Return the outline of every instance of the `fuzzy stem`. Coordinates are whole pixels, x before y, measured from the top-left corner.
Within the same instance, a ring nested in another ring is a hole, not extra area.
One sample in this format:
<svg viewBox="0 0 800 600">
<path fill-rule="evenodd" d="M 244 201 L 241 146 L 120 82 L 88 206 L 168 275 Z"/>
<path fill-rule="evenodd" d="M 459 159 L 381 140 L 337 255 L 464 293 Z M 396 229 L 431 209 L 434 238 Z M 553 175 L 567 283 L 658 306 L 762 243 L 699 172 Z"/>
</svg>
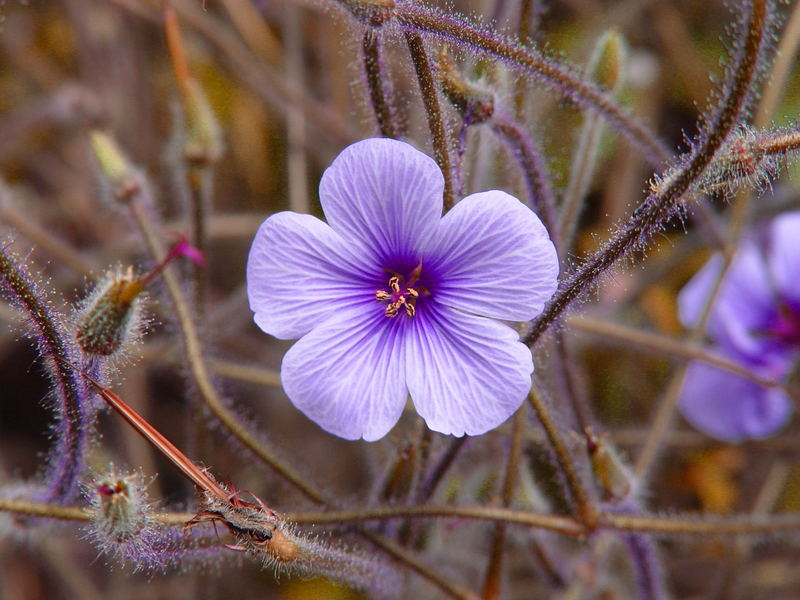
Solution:
<svg viewBox="0 0 800 600">
<path fill-rule="evenodd" d="M 527 134 L 521 127 L 512 121 L 496 114 L 491 121 L 492 131 L 507 145 L 511 154 L 517 162 L 525 180 L 531 209 L 539 214 L 555 246 L 560 248 L 560 240 L 556 217 L 555 200 L 551 182 L 541 153 Z"/>
<path fill-rule="evenodd" d="M 90 410 L 90 395 L 83 384 L 72 372 L 68 364 L 77 361 L 66 342 L 66 336 L 47 302 L 40 298 L 35 287 L 31 285 L 15 260 L 9 257 L 4 246 L 0 246 L 0 280 L 20 310 L 24 312 L 34 328 L 38 351 L 44 359 L 44 365 L 53 383 L 53 394 L 57 405 L 56 424 L 53 429 L 56 435 L 55 447 L 50 452 L 46 501 L 66 502 L 74 498 L 78 491 L 80 478 L 83 472 L 90 425 L 94 411 Z"/>
<path fill-rule="evenodd" d="M 233 413 L 223 402 L 210 378 L 195 325 L 181 286 L 171 267 L 167 267 L 163 273 L 163 279 L 173 303 L 184 344 L 187 359 L 193 379 L 204 402 L 215 417 L 229 431 L 247 448 L 314 502 L 324 503 L 321 493 L 298 475 L 287 465 L 280 460 L 249 431 L 242 425 Z M 157 235 L 149 213 L 136 198 L 130 204 L 132 213 L 148 248 L 156 260 L 160 260 L 165 253 L 162 243 Z"/>
<path fill-rule="evenodd" d="M 576 516 L 589 530 L 595 527 L 597 519 L 597 513 L 581 480 L 570 456 L 567 448 L 544 400 L 535 388 L 531 388 L 528 399 L 543 427 L 547 437 L 555 453 L 573 498 L 577 505 Z"/>
<path fill-rule="evenodd" d="M 426 113 L 434 151 L 434 156 L 444 176 L 444 211 L 447 212 L 455 203 L 452 168 L 450 163 L 446 131 L 440 108 L 437 89 L 433 76 L 423 41 L 419 34 L 412 31 L 406 31 L 405 36 L 417 77 Z"/>
<path fill-rule="evenodd" d="M 511 442 L 504 478 L 501 501 L 503 508 L 508 508 L 512 502 L 520 465 L 520 458 L 523 445 L 526 419 L 524 404 L 516 413 L 513 420 Z M 495 600 L 501 597 L 502 581 L 503 559 L 506 535 L 506 523 L 497 523 L 494 528 L 491 550 L 490 559 L 484 581 L 482 596 L 483 600 Z"/>
<path fill-rule="evenodd" d="M 616 323 L 608 322 L 583 316 L 574 316 L 567 320 L 568 326 L 577 330 L 601 336 L 603 340 L 611 343 L 615 341 L 626 346 L 633 345 L 643 350 L 704 362 L 739 375 L 765 387 L 778 387 L 788 392 L 787 387 L 780 381 L 764 378 L 755 374 L 749 370 L 736 363 L 719 357 L 707 351 L 704 347 L 659 334 L 640 330 Z"/>
<path fill-rule="evenodd" d="M 613 126 L 624 134 L 636 147 L 641 149 L 652 165 L 661 165 L 672 153 L 640 123 L 620 109 L 620 107 L 596 86 L 575 76 L 556 63 L 529 49 L 523 48 L 511 42 L 493 37 L 490 33 L 472 26 L 464 21 L 450 15 L 446 16 L 436 13 L 429 7 L 421 8 L 410 4 L 396 7 L 396 19 L 401 25 L 410 29 L 429 33 L 439 37 L 464 44 L 524 69 L 557 91 L 581 104 L 598 112 Z"/>
<path fill-rule="evenodd" d="M 685 165 L 661 194 L 651 195 L 646 202 L 639 206 L 625 225 L 608 243 L 579 269 L 554 296 L 541 314 L 534 321 L 530 331 L 522 341 L 532 347 L 551 324 L 555 322 L 565 309 L 604 272 L 638 245 L 649 240 L 672 215 L 684 195 L 702 174 L 735 125 L 741 112 L 745 107 L 759 60 L 766 30 L 767 13 L 766 0 L 753 0 L 751 14 L 748 20 L 746 39 L 734 70 L 734 80 L 713 123 L 702 137 L 702 142 L 692 154 Z"/>
<path fill-rule="evenodd" d="M 397 132 L 393 122 L 391 106 L 387 101 L 382 70 L 382 64 L 380 52 L 380 39 L 372 29 L 367 29 L 362 40 L 363 59 L 369 93 L 379 130 L 383 137 L 392 138 L 397 138 Z"/>
<path fill-rule="evenodd" d="M 421 504 L 427 502 L 434 494 L 439 483 L 453 464 L 457 456 L 469 438 L 466 435 L 459 438 L 454 438 L 431 470 L 430 474 L 423 480 L 418 490 L 416 497 L 416 501 Z"/>
<path fill-rule="evenodd" d="M 587 533 L 585 528 L 571 517 L 500 508 L 477 506 L 440 506 L 423 504 L 415 505 L 368 507 L 359 510 L 292 513 L 283 513 L 286 520 L 300 524 L 339 524 L 390 519 L 421 518 L 446 518 L 501 522 L 548 530 L 571 537 L 582 537 Z M 780 535 L 800 530 L 800 514 L 759 517 L 747 514 L 712 518 L 699 514 L 681 514 L 668 517 L 623 515 L 601 511 L 598 515 L 598 527 L 615 531 L 649 533 L 667 536 L 699 536 Z M 75 521 L 87 521 L 92 517 L 87 510 L 77 507 L 9 499 L 0 497 L 0 511 Z M 155 519 L 166 524 L 182 524 L 194 517 L 193 513 L 162 513 L 153 515 Z M 375 534 L 363 533 L 373 540 Z"/>
</svg>

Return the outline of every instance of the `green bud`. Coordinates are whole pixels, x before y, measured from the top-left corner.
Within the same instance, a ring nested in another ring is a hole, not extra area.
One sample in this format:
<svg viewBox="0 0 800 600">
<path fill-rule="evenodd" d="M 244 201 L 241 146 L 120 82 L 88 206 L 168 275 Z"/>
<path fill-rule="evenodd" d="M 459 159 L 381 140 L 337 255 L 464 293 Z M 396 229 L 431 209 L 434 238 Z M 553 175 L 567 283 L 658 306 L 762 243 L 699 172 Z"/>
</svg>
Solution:
<svg viewBox="0 0 800 600">
<path fill-rule="evenodd" d="M 143 184 L 140 174 L 131 164 L 114 139 L 110 135 L 98 130 L 92 130 L 89 134 L 89 139 L 92 150 L 102 173 L 112 185 L 114 196 L 121 201 L 126 201 L 142 190 Z"/>
<path fill-rule="evenodd" d="M 127 341 L 131 341 L 138 331 L 138 310 L 137 301 L 144 288 L 140 279 L 134 278 L 132 269 L 129 268 L 125 275 L 109 273 L 104 281 L 98 284 L 95 291 L 84 304 L 79 316 L 76 337 L 79 345 L 85 353 L 91 355 L 110 356 L 117 353 Z"/>
<path fill-rule="evenodd" d="M 612 92 L 617 92 L 623 83 L 623 70 L 627 54 L 625 41 L 621 34 L 615 29 L 610 29 L 598 39 L 589 62 L 589 76 L 602 87 Z"/>
<path fill-rule="evenodd" d="M 199 166 L 210 165 L 218 161 L 222 155 L 224 146 L 223 141 L 222 131 L 205 93 L 201 86 L 193 79 L 188 79 L 185 100 L 185 104 L 187 124 L 187 137 L 184 144 L 184 157 L 190 164 Z"/>
</svg>

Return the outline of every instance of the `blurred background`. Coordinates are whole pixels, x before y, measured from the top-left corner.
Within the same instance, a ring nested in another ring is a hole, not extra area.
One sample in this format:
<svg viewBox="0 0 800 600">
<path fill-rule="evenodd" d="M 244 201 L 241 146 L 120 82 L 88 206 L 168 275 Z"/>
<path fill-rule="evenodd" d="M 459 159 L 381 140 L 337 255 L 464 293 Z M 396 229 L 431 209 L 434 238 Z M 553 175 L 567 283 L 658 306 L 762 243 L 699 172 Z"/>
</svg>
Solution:
<svg viewBox="0 0 800 600">
<path fill-rule="evenodd" d="M 439 456 L 452 440 L 426 432 L 413 411 L 381 443 L 347 442 L 326 434 L 293 408 L 279 387 L 280 359 L 291 343 L 271 339 L 253 325 L 244 289 L 245 256 L 257 227 L 272 212 L 288 209 L 321 215 L 316 190 L 322 171 L 347 144 L 377 134 L 361 62 L 361 28 L 331 0 L 172 0 L 190 75 L 203 90 L 220 129 L 217 143 L 202 160 L 207 245 L 199 328 L 216 381 L 232 408 L 301 474 L 344 507 L 405 500 L 421 455 Z M 165 36 L 163 4 L 147 0 L 0 0 L 0 222 L 5 244 L 23 257 L 67 319 L 98 278 L 120 265 L 146 270 L 152 263 L 129 216 L 104 182 L 87 136 L 90 129 L 106 130 L 147 178 L 168 242 L 192 231 L 191 157 L 187 158 L 186 110 Z M 725 29 L 734 19 L 720 0 L 554 0 L 525 4 L 533 9 L 523 33 L 529 42 L 582 70 L 599 36 L 614 27 L 627 43 L 624 84 L 617 97 L 677 151 L 706 103 L 726 52 Z M 569 321 L 565 329 L 584 399 L 626 460 L 641 450 L 657 404 L 682 358 L 644 351 L 592 325 L 602 321 L 678 339 L 684 334 L 675 309 L 677 292 L 710 255 L 708 224 L 690 218 L 663 232 L 648 252 L 616 270 L 580 308 L 589 324 Z M 8 600 L 126 598 L 358 598 L 365 593 L 320 580 L 281 576 L 233 555 L 191 568 L 144 574 L 100 555 L 78 523 L 34 525 L 0 513 L 0 598 Z M 148 292 L 148 334 L 120 365 L 113 389 L 190 456 L 284 511 L 297 512 L 319 508 L 236 443 L 203 409 L 186 368 L 172 307 L 159 282 Z M 654 511 L 702 510 L 720 514 L 800 511 L 800 448 L 796 418 L 778 437 L 734 446 L 716 442 L 680 421 L 668 436 L 645 499 Z M 800 596 L 796 538 L 759 544 L 708 539 L 662 544 L 666 577 L 675 598 L 791 598 Z M 15 310 L 0 301 L 0 492 L 41 474 L 49 443 L 48 384 Z M 579 546 L 519 527 L 510 535 L 506 598 L 631 598 L 630 575 L 622 558 L 598 574 L 588 552 L 579 567 L 549 566 L 539 550 L 550 547 L 557 563 Z M 574 104 L 503 67 L 452 48 L 459 65 L 511 107 L 544 150 L 557 193 L 566 186 L 582 113 Z M 652 172 L 637 150 L 606 132 L 569 264 L 578 264 L 642 198 Z M 102 473 L 108 464 L 154 478 L 148 493 L 164 509 L 193 510 L 193 488 L 114 414 L 101 414 L 91 465 Z M 508 426 L 467 442 L 433 502 L 498 505 Z M 479 589 L 491 523 L 439 521 L 421 544 L 406 540 L 406 546 L 450 578 Z M 424 113 L 402 35 L 389 31 L 382 41 L 402 136 L 432 155 Z M 498 187 L 523 196 L 524 184 L 498 144 L 477 130 L 469 137 L 464 165 L 466 193 Z M 533 425 L 525 452 L 529 480 L 515 504 L 529 508 L 556 486 L 538 428 Z M 443 3 L 511 35 L 521 31 L 518 0 Z M 753 205 L 753 222 L 799 205 L 792 165 Z M 800 79 L 792 69 L 769 123 L 791 124 L 800 107 Z M 381 553 L 344 526 L 327 533 L 379 558 Z M 409 575 L 407 592 L 434 599 L 440 592 Z M 553 347 L 546 344 L 536 361 L 546 383 Z M 729 205 L 712 198 L 710 214 L 724 224 Z M 452 137 L 459 131 L 455 110 L 446 114 Z M 577 576 L 586 588 L 570 597 Z"/>
</svg>

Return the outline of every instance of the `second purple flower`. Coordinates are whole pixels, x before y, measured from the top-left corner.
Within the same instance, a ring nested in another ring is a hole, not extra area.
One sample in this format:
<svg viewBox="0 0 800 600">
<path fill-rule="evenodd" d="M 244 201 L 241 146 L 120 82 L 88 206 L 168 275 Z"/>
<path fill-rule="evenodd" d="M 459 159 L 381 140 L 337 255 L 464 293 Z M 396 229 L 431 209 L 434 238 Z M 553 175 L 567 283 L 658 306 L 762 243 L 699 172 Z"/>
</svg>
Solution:
<svg viewBox="0 0 800 600">
<path fill-rule="evenodd" d="M 501 424 L 519 407 L 531 386 L 532 356 L 511 327 L 492 319 L 523 322 L 539 314 L 557 286 L 558 265 L 555 249 L 538 217 L 514 197 L 497 190 L 467 196 L 442 218 L 443 177 L 435 161 L 401 141 L 368 138 L 345 149 L 325 172 L 320 185 L 320 199 L 328 224 L 310 215 L 281 211 L 263 222 L 252 245 L 247 266 L 248 296 L 255 320 L 262 330 L 281 339 L 301 338 L 285 355 L 281 369 L 282 384 L 291 402 L 325 430 L 348 439 L 378 440 L 400 419 L 408 394 L 431 430 L 459 436 L 481 434 Z"/>
</svg>

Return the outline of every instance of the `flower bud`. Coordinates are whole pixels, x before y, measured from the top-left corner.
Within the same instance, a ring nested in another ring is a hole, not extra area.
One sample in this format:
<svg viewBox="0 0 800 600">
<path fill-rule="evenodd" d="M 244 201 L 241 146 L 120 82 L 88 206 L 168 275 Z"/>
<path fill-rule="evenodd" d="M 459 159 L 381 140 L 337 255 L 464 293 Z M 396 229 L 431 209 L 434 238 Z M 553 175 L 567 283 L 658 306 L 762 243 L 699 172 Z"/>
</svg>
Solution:
<svg viewBox="0 0 800 600">
<path fill-rule="evenodd" d="M 111 136 L 99 130 L 92 130 L 89 134 L 89 139 L 92 150 L 103 175 L 111 184 L 114 197 L 121 202 L 126 202 L 141 191 L 144 185 L 141 175 L 130 162 Z"/>
<path fill-rule="evenodd" d="M 147 503 L 143 502 L 144 498 L 142 492 L 135 483 L 136 476 L 130 477 L 119 476 L 113 472 L 89 485 L 90 500 L 93 511 L 93 522 L 97 533 L 107 541 L 119 543 L 127 541 L 138 535 L 145 526 L 147 519 Z"/>
<path fill-rule="evenodd" d="M 189 78 L 186 83 L 186 94 L 184 98 L 187 124 L 187 136 L 184 143 L 184 158 L 190 165 L 203 166 L 214 164 L 222 156 L 223 150 L 222 131 L 205 93 L 203 89 L 196 80 Z"/>
<path fill-rule="evenodd" d="M 626 46 L 623 36 L 615 29 L 611 29 L 601 36 L 597 42 L 589 64 L 589 76 L 602 87 L 614 93 L 618 91 L 623 81 L 623 72 L 626 56 Z"/>
<path fill-rule="evenodd" d="M 97 285 L 94 292 L 87 298 L 78 312 L 76 338 L 81 349 L 88 355 L 108 357 L 116 354 L 132 343 L 138 341 L 143 327 L 140 306 L 140 297 L 152 280 L 157 277 L 170 262 L 179 257 L 185 257 L 201 267 L 205 262 L 203 254 L 181 237 L 162 260 L 152 270 L 141 276 L 134 276 L 133 270 L 130 266 L 124 273 L 119 269 L 115 272 L 109 272 L 104 280 Z"/>
<path fill-rule="evenodd" d="M 134 278 L 132 267 L 123 274 L 109 272 L 106 279 L 96 286 L 96 290 L 86 301 L 79 317 L 76 336 L 79 346 L 88 355 L 110 356 L 116 354 L 124 344 L 139 332 L 140 326 L 138 299 L 144 287 L 140 279 Z"/>
</svg>

